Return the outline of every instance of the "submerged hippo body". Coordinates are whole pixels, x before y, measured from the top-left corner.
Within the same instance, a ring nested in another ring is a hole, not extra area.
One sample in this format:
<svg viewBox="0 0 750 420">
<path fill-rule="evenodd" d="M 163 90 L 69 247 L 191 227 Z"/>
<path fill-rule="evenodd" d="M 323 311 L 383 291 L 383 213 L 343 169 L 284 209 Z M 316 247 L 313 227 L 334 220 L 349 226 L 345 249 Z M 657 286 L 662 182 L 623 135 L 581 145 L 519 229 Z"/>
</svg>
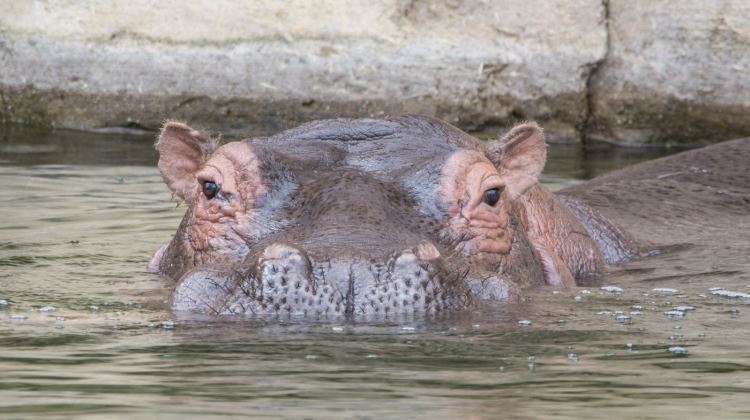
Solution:
<svg viewBox="0 0 750 420">
<path fill-rule="evenodd" d="M 567 286 L 600 274 L 607 265 L 632 257 L 637 251 L 629 237 L 575 197 L 556 197 L 537 182 L 547 156 L 542 131 L 534 124 L 518 125 L 497 142 L 485 143 L 441 121 L 417 116 L 380 119 L 341 119 L 318 121 L 266 138 L 255 138 L 221 145 L 182 123 L 166 123 L 157 143 L 160 172 L 171 191 L 189 207 L 175 237 L 155 254 L 149 268 L 176 280 L 172 308 L 213 314 L 382 315 L 409 313 L 428 314 L 465 308 L 480 300 L 512 299 L 527 287 L 549 284 Z"/>
</svg>

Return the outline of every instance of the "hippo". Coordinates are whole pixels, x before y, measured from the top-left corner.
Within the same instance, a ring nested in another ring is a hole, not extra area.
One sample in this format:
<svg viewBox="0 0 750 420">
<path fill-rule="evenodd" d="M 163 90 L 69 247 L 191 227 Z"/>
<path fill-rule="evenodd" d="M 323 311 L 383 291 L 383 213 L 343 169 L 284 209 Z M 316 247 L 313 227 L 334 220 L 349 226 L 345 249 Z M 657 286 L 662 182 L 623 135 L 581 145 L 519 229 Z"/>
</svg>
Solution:
<svg viewBox="0 0 750 420">
<path fill-rule="evenodd" d="M 216 314 L 366 317 L 445 313 L 469 309 L 480 303 L 518 300 L 526 289 L 542 286 L 569 287 L 593 281 L 613 266 L 649 253 L 648 243 L 624 230 L 605 202 L 612 194 L 580 186 L 554 194 L 537 181 L 546 161 L 546 145 L 542 129 L 533 122 L 519 124 L 495 141 L 482 141 L 438 119 L 414 116 L 382 118 L 334 119 L 311 122 L 269 137 L 252 138 L 223 144 L 182 122 L 166 122 L 155 145 L 159 155 L 158 169 L 175 199 L 188 207 L 174 238 L 155 252 L 148 269 L 174 281 L 171 303 L 173 311 Z M 594 179 L 594 187 L 606 184 Z"/>
</svg>

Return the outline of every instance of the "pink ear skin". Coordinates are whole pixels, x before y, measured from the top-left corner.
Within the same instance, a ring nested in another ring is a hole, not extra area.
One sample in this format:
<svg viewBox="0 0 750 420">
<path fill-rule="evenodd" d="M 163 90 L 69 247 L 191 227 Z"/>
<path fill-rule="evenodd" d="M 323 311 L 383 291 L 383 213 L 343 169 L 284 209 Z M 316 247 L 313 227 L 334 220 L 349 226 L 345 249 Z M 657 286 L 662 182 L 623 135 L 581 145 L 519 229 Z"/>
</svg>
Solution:
<svg viewBox="0 0 750 420">
<path fill-rule="evenodd" d="M 496 167 L 501 176 L 505 180 L 511 199 L 516 199 L 531 187 L 537 183 L 546 161 L 546 145 L 542 129 L 535 122 L 528 122 L 514 127 L 504 136 L 488 148 L 487 155 Z"/>
<path fill-rule="evenodd" d="M 165 182 L 172 192 L 182 200 L 191 201 L 196 190 L 195 173 L 214 151 L 217 145 L 215 141 L 207 137 L 200 132 L 180 122 L 169 121 L 163 127 L 155 146 L 159 154 L 158 168 Z"/>
</svg>

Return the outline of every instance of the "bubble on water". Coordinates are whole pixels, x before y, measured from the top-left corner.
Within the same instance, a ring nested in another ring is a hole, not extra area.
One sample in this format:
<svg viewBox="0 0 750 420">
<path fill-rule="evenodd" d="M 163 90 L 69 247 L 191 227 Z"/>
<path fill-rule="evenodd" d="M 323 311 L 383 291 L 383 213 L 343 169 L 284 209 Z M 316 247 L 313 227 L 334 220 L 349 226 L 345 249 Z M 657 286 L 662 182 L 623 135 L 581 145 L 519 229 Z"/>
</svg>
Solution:
<svg viewBox="0 0 750 420">
<path fill-rule="evenodd" d="M 591 294 L 591 291 L 586 289 L 583 290 L 579 292 L 581 293 L 579 294 L 583 295 L 587 295 Z"/>
<path fill-rule="evenodd" d="M 643 312 L 641 311 L 631 311 L 628 313 L 632 316 L 635 316 L 642 315 Z"/>
<path fill-rule="evenodd" d="M 4 299 L 0 299 L 0 306 L 5 306 L 9 305 L 8 301 Z"/>
<path fill-rule="evenodd" d="M 552 295 L 556 295 L 561 293 L 562 292 L 558 290 L 554 290 L 552 293 L 554 294 Z"/>
<path fill-rule="evenodd" d="M 574 298 L 575 301 L 580 301 L 584 298 L 582 296 L 578 295 L 577 294 Z"/>
<path fill-rule="evenodd" d="M 310 360 L 314 360 L 318 358 L 318 356 L 316 355 L 307 355 L 306 354 L 305 359 Z"/>
<path fill-rule="evenodd" d="M 332 329 L 333 331 L 339 333 L 344 331 L 344 328 L 340 326 L 336 326 L 332 327 Z"/>
<path fill-rule="evenodd" d="M 401 329 L 402 331 L 409 332 L 413 332 L 417 329 L 415 327 L 409 326 L 402 326 Z"/>
<path fill-rule="evenodd" d="M 716 290 L 711 290 L 711 294 L 717 296 L 731 298 L 737 298 L 750 299 L 750 294 L 742 292 L 730 291 L 722 289 Z"/>
<path fill-rule="evenodd" d="M 633 305 L 632 304 L 631 309 L 639 311 L 643 310 L 643 306 L 639 305 Z"/>
<path fill-rule="evenodd" d="M 711 292 L 716 291 L 723 290 L 723 288 L 719 287 L 710 287 L 708 290 Z"/>
<path fill-rule="evenodd" d="M 480 329 L 480 324 L 476 324 L 472 325 L 472 328 L 475 329 Z"/>
<path fill-rule="evenodd" d="M 57 322 L 64 322 L 65 320 L 65 318 L 61 316 L 59 316 L 55 318 Z"/>
<path fill-rule="evenodd" d="M 13 320 L 23 320 L 27 319 L 27 316 L 19 314 L 13 314 L 9 317 Z"/>
<path fill-rule="evenodd" d="M 365 356 L 367 357 L 365 358 L 371 359 L 379 357 L 375 354 L 369 354 Z"/>
<path fill-rule="evenodd" d="M 685 305 L 681 306 L 678 306 L 673 308 L 673 310 L 678 311 L 685 312 L 690 311 L 695 309 L 693 306 Z"/>
<path fill-rule="evenodd" d="M 607 310 L 603 310 L 596 313 L 596 315 L 606 315 L 606 316 L 614 314 L 612 312 L 612 311 Z"/>
<path fill-rule="evenodd" d="M 663 312 L 664 315 L 671 318 L 680 318 L 685 316 L 685 312 L 677 310 L 669 310 L 671 311 L 667 311 Z"/>
<path fill-rule="evenodd" d="M 632 321 L 631 320 L 631 318 L 629 315 L 623 314 L 619 314 L 615 316 L 615 320 L 619 322 L 623 322 L 623 323 Z"/>
<path fill-rule="evenodd" d="M 572 362 L 578 362 L 579 360 L 578 355 L 575 353 L 569 353 L 567 356 L 568 360 Z"/>
<path fill-rule="evenodd" d="M 98 311 L 99 309 L 100 308 L 96 305 L 91 305 L 90 304 L 89 309 L 93 311 Z"/>
<path fill-rule="evenodd" d="M 57 308 L 53 306 L 48 305 L 40 308 L 37 310 L 40 312 L 46 313 L 56 311 L 57 309 Z"/>
<path fill-rule="evenodd" d="M 671 294 L 676 293 L 679 291 L 677 289 L 671 288 L 655 288 L 651 290 L 654 292 L 666 294 Z"/>
<path fill-rule="evenodd" d="M 174 321 L 168 320 L 164 320 L 166 321 L 162 321 L 161 324 L 162 328 L 167 329 L 172 329 L 174 328 L 176 324 L 175 325 Z"/>
<path fill-rule="evenodd" d="M 668 351 L 674 354 L 687 354 L 688 352 L 689 351 L 685 348 L 680 346 L 673 346 L 668 348 Z"/>
<path fill-rule="evenodd" d="M 706 333 L 698 333 L 697 336 L 700 337 L 706 337 Z"/>
<path fill-rule="evenodd" d="M 555 322 L 558 324 L 564 324 L 568 321 L 564 319 L 559 319 Z"/>
<path fill-rule="evenodd" d="M 627 343 L 626 344 L 626 348 L 627 346 L 628 350 L 632 350 L 633 346 L 633 343 L 629 343 L 631 342 Z"/>
<path fill-rule="evenodd" d="M 527 360 L 528 364 L 527 365 L 529 370 L 534 370 L 535 366 L 535 356 L 528 356 Z"/>
<path fill-rule="evenodd" d="M 519 325 L 524 326 L 529 326 L 533 323 L 529 320 L 525 320 L 525 319 L 523 320 L 519 320 L 518 323 Z"/>
<path fill-rule="evenodd" d="M 613 286 L 604 286 L 600 288 L 601 290 L 607 293 L 618 294 L 622 294 L 624 291 L 621 287 Z"/>
</svg>

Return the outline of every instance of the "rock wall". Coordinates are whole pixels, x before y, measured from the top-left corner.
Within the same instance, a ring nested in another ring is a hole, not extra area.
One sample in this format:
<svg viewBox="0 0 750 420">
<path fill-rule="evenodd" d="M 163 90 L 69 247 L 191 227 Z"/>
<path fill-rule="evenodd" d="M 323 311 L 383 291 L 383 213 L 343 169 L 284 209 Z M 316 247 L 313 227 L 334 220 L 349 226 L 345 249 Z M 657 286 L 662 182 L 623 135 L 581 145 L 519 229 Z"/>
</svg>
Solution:
<svg viewBox="0 0 750 420">
<path fill-rule="evenodd" d="M 608 0 L 608 51 L 604 63 L 594 74 L 590 85 L 591 111 L 586 133 L 589 138 L 629 145 L 633 144 L 678 142 L 689 143 L 715 142 L 750 135 L 750 0 L 682 0 L 678 2 L 665 0 Z"/>
<path fill-rule="evenodd" d="M 719 141 L 730 135 L 748 135 L 750 99 L 738 86 L 748 86 L 746 46 L 748 6 L 740 0 L 704 5 L 696 1 L 673 11 L 669 3 L 640 0 L 463 0 L 283 0 L 233 1 L 120 0 L 106 1 L 62 0 L 0 0 L 0 115 L 1 121 L 82 129 L 121 127 L 157 128 L 166 118 L 178 118 L 208 129 L 233 134 L 265 134 L 315 118 L 413 113 L 435 115 L 467 129 L 491 129 L 534 118 L 544 124 L 551 139 L 591 139 L 633 144 L 669 141 Z M 708 25 L 724 25 L 718 36 L 712 35 Z M 723 51 L 709 51 L 720 40 Z"/>
</svg>

